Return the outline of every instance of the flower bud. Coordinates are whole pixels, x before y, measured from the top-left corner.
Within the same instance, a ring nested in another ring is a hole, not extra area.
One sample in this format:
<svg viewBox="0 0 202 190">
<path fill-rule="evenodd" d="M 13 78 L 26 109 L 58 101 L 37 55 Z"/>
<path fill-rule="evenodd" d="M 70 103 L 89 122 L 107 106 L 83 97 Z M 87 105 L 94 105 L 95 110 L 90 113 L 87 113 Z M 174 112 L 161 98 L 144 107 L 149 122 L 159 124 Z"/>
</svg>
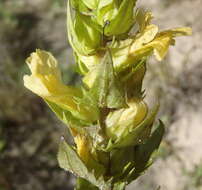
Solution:
<svg viewBox="0 0 202 190">
<path fill-rule="evenodd" d="M 146 104 L 143 100 L 139 99 L 132 99 L 128 104 L 128 108 L 121 109 L 114 111 L 110 112 L 106 119 L 105 123 L 106 125 L 106 132 L 109 138 L 110 138 L 114 141 L 125 136 L 132 130 L 140 124 L 145 118 L 147 114 L 148 109 Z"/>
<path fill-rule="evenodd" d="M 129 102 L 129 108 L 124 109 L 115 111 L 110 113 L 107 117 L 105 122 L 106 128 L 106 132 L 109 136 L 109 140 L 107 144 L 104 148 L 105 151 L 110 151 L 115 148 L 121 148 L 134 146 L 139 144 L 143 144 L 150 136 L 152 128 L 157 112 L 158 112 L 159 104 L 155 104 L 155 105 L 148 109 L 148 108 L 147 104 L 143 101 L 143 99 L 138 98 L 140 99 L 134 99 L 130 101 Z"/>
</svg>

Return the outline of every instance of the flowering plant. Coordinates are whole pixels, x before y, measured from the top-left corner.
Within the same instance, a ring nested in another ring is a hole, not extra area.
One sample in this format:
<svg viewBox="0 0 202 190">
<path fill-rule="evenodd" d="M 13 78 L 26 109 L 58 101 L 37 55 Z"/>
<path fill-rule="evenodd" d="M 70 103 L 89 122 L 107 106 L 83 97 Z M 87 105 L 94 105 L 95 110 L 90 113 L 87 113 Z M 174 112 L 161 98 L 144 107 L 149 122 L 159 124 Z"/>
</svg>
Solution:
<svg viewBox="0 0 202 190">
<path fill-rule="evenodd" d="M 145 95 L 142 89 L 142 84 L 146 70 L 146 63 L 149 57 L 154 54 L 157 60 L 161 61 L 165 56 L 170 45 L 174 45 L 175 41 L 175 37 L 183 35 L 191 35 L 191 28 L 179 28 L 163 31 L 159 31 L 158 27 L 150 22 L 153 17 L 151 12 L 136 8 L 136 0 L 69 0 L 67 3 L 67 22 L 69 42 L 73 49 L 75 58 L 79 72 L 82 76 L 83 85 L 79 88 L 68 86 L 63 83 L 57 60 L 49 52 L 37 49 L 26 61 L 31 71 L 31 75 L 24 75 L 24 85 L 33 92 L 43 98 L 44 100 L 52 110 L 68 127 L 74 139 L 75 145 L 70 145 L 62 138 L 59 148 L 58 159 L 60 167 L 71 172 L 77 177 L 76 190 L 88 189 L 89 190 L 124 190 L 127 184 L 138 178 L 152 163 L 152 156 L 159 147 L 164 131 L 163 123 L 160 120 L 156 127 L 153 126 L 158 109 L 158 103 L 150 108 L 144 99 Z"/>
</svg>

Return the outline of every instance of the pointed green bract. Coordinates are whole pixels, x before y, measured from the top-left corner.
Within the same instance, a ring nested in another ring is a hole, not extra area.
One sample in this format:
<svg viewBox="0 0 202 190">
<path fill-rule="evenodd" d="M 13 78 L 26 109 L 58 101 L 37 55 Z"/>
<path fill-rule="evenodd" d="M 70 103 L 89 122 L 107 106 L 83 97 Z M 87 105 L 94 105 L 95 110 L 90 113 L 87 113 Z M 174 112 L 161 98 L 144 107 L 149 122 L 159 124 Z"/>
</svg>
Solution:
<svg viewBox="0 0 202 190">
<path fill-rule="evenodd" d="M 90 88 L 90 92 L 94 98 L 96 98 L 99 107 L 114 108 L 119 108 L 126 107 L 125 94 L 124 90 L 121 86 L 120 82 L 115 74 L 113 67 L 113 64 L 111 56 L 109 52 L 108 51 L 100 64 L 99 64 L 87 74 L 83 80 L 86 85 Z"/>
<path fill-rule="evenodd" d="M 98 6 L 96 13 L 97 13 L 97 21 L 103 28 L 104 26 L 104 33 L 106 36 L 110 36 L 123 34 L 129 31 L 134 23 L 134 7 L 136 3 L 136 0 L 107 0 L 109 1 L 104 0 L 100 0 Z"/>
<path fill-rule="evenodd" d="M 162 140 L 165 131 L 164 126 L 164 124 L 159 119 L 159 123 L 155 130 L 152 134 L 150 138 L 143 144 L 138 146 L 135 150 L 134 165 L 135 169 L 128 180 L 129 184 L 131 182 L 141 175 L 142 175 L 145 170 L 153 163 L 152 156 L 158 149 Z"/>
<path fill-rule="evenodd" d="M 88 13 L 89 12 L 88 8 L 84 3 L 82 0 L 67 0 L 71 2 L 67 2 L 71 4 L 72 8 L 73 8 L 78 11 L 82 13 Z"/>
<path fill-rule="evenodd" d="M 96 23 L 93 22 L 92 18 L 72 9 L 70 0 L 69 2 L 68 0 L 67 17 L 67 24 L 69 41 L 75 52 L 79 53 L 83 55 L 89 55 L 95 53 L 96 49 L 100 48 L 101 44 L 102 34 L 96 29 L 100 26 L 96 26 Z"/>
<path fill-rule="evenodd" d="M 112 18 L 110 19 L 104 20 L 109 22 L 107 23 L 106 24 L 106 25 L 104 29 L 104 34 L 107 36 L 120 35 L 125 33 L 129 31 L 134 23 L 134 8 L 136 1 L 137 0 L 123 0 L 116 14 L 117 15 L 112 16 Z"/>
<path fill-rule="evenodd" d="M 117 181 L 122 180 L 124 179 L 126 170 L 128 169 L 133 162 L 134 160 L 134 147 L 127 147 L 123 149 L 115 149 L 111 151 L 111 172 L 114 177 L 114 180 Z"/>
</svg>

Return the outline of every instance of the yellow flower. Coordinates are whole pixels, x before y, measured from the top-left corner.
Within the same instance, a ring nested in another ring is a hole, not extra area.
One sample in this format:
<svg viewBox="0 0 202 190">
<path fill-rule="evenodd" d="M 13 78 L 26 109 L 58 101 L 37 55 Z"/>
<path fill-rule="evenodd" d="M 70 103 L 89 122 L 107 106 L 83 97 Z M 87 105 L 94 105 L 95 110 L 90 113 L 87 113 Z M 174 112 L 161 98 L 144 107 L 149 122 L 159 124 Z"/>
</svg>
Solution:
<svg viewBox="0 0 202 190">
<path fill-rule="evenodd" d="M 140 48 L 134 50 L 132 46 L 131 51 L 132 52 L 130 53 L 135 54 L 142 49 L 151 48 L 154 53 L 155 56 L 158 61 L 160 61 L 164 58 L 167 53 L 169 46 L 174 44 L 174 37 L 186 35 L 191 35 L 192 33 L 192 32 L 191 28 L 187 27 L 183 27 L 181 28 L 177 28 L 161 32 L 157 34 L 153 40 L 149 43 L 142 43 L 142 47 L 141 45 Z M 145 35 L 144 37 L 146 37 Z"/>
<path fill-rule="evenodd" d="M 111 52 L 114 67 L 116 72 L 121 72 L 130 67 L 135 65 L 144 58 L 149 56 L 153 53 L 158 61 L 161 61 L 166 55 L 168 51 L 170 45 L 174 45 L 175 40 L 173 39 L 176 37 L 186 35 L 191 35 L 192 31 L 190 27 L 185 27 L 177 28 L 160 32 L 157 26 L 153 24 L 150 24 L 150 22 L 153 17 L 150 12 L 144 12 L 143 10 L 139 10 L 136 17 L 137 24 L 139 25 L 139 29 L 135 35 L 125 40 L 114 40 L 109 48 Z M 94 65 L 99 63 L 101 59 L 104 54 L 100 52 L 94 55 L 88 56 L 77 54 L 78 62 L 86 66 L 88 70 L 92 70 L 94 67 Z M 82 74 L 86 74 L 85 72 Z"/>
<path fill-rule="evenodd" d="M 127 40 L 129 44 L 129 45 L 124 48 L 123 47 L 125 46 L 126 40 L 121 42 L 119 44 L 112 47 L 112 56 L 114 65 L 116 70 L 119 72 L 129 67 L 134 65 L 142 59 L 142 58 L 150 56 L 153 52 L 158 61 L 161 61 L 166 55 L 168 51 L 169 47 L 169 46 L 174 44 L 174 37 L 185 35 L 191 35 L 191 29 L 187 27 L 173 29 L 161 32 L 158 33 L 158 27 L 154 25 L 148 25 L 142 32 L 137 34 L 133 40 L 131 39 Z"/>
<path fill-rule="evenodd" d="M 38 49 L 36 52 L 32 53 L 30 57 L 26 61 L 31 71 L 31 75 L 24 75 L 24 84 L 26 88 L 27 88 L 44 99 L 56 104 L 62 108 L 71 112 L 76 118 L 86 121 L 96 121 L 97 117 L 92 118 L 92 114 L 90 108 L 90 106 L 86 105 L 79 105 L 79 103 L 75 100 L 82 97 L 82 94 L 80 90 L 63 84 L 61 77 L 61 73 L 58 67 L 58 64 L 56 60 L 49 52 L 43 51 Z"/>
</svg>

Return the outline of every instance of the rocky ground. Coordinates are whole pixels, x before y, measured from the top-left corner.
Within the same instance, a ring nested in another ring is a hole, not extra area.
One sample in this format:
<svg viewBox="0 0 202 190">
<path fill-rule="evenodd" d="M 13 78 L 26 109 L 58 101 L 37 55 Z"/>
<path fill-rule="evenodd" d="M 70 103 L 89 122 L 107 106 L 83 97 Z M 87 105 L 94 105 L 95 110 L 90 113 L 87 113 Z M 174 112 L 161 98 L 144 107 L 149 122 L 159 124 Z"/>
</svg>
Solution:
<svg viewBox="0 0 202 190">
<path fill-rule="evenodd" d="M 75 84 L 77 77 L 73 72 L 73 66 L 66 63 L 73 63 L 71 51 L 68 47 L 65 22 L 65 6 L 63 1 L 53 0 L 17 0 L 1 0 L 0 5 L 0 125 L 0 190 L 63 190 L 72 189 L 73 178 L 60 169 L 56 161 L 56 155 L 58 143 L 61 134 L 68 134 L 65 127 L 56 119 L 41 100 L 25 89 L 22 84 L 22 74 L 28 71 L 23 61 L 29 54 L 37 48 L 46 49 L 53 52 L 60 62 L 64 74 L 64 78 L 67 83 Z M 156 95 L 161 100 L 161 108 L 159 116 L 166 123 L 166 134 L 159 153 L 159 157 L 153 166 L 137 181 L 130 185 L 127 190 L 156 190 L 160 184 L 162 190 L 202 190 L 202 123 L 202 54 L 202 0 L 139 0 L 139 5 L 152 11 L 155 17 L 154 22 L 164 29 L 180 26 L 192 26 L 194 36 L 178 38 L 176 46 L 171 48 L 165 61 L 158 63 L 152 58 L 148 66 L 148 73 L 145 85 L 148 95 L 152 96 Z"/>
</svg>

